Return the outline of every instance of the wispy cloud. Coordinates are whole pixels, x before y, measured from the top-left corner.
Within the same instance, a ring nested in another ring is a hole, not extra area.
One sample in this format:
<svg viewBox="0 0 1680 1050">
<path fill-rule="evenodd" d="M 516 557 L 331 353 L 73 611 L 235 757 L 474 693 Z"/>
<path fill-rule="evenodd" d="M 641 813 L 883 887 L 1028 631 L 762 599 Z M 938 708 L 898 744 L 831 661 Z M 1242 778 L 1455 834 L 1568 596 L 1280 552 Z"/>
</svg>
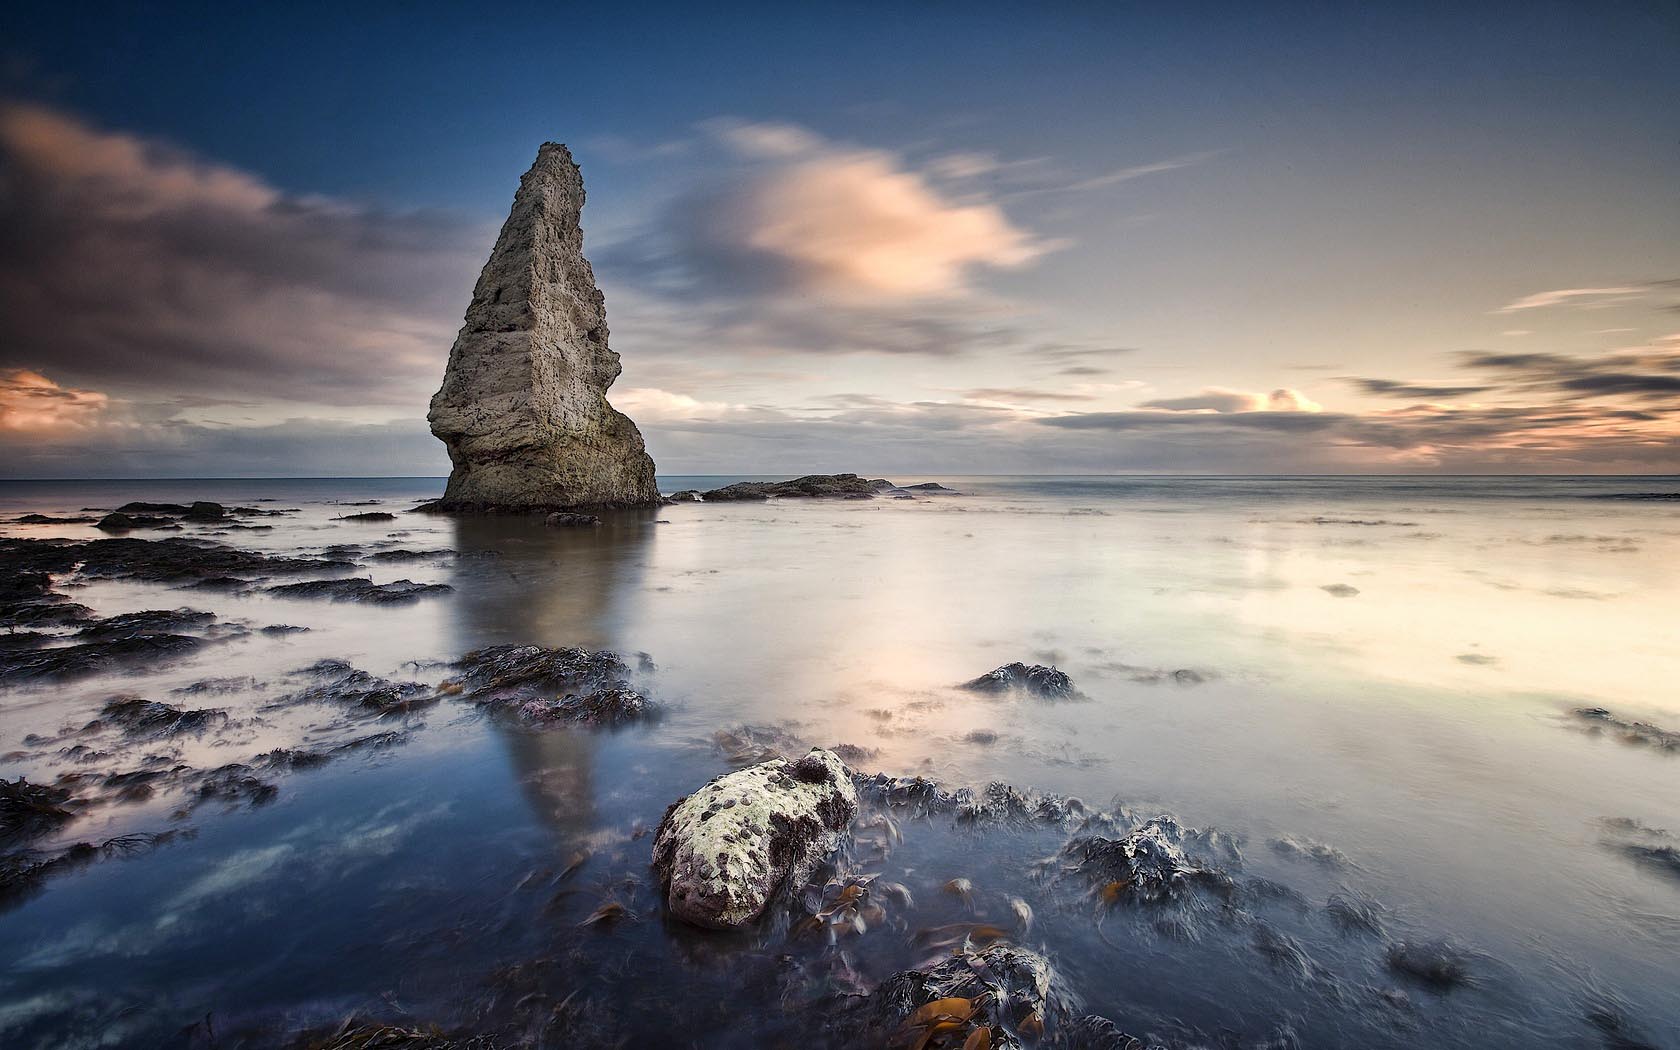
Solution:
<svg viewBox="0 0 1680 1050">
<path fill-rule="evenodd" d="M 1563 305 L 1591 305 L 1600 306 L 1637 297 L 1649 290 L 1647 285 L 1562 289 L 1536 293 L 1517 299 L 1493 312 L 1497 314 L 1508 314 L 1528 310 Z"/>
</svg>

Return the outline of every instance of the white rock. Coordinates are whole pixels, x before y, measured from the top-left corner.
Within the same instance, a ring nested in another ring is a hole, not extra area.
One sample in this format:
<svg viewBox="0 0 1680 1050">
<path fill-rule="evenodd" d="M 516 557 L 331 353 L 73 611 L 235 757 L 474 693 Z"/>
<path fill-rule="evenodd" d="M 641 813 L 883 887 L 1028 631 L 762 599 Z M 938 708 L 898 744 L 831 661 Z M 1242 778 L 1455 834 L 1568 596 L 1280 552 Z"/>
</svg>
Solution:
<svg viewBox="0 0 1680 1050">
<path fill-rule="evenodd" d="M 845 764 L 829 750 L 814 749 L 796 762 L 777 759 L 721 776 L 669 808 L 654 843 L 654 865 L 666 888 L 668 909 L 674 917 L 708 928 L 735 928 L 757 920 L 782 886 L 798 886 L 810 877 L 817 864 L 834 851 L 857 811 L 857 797 Z"/>
</svg>

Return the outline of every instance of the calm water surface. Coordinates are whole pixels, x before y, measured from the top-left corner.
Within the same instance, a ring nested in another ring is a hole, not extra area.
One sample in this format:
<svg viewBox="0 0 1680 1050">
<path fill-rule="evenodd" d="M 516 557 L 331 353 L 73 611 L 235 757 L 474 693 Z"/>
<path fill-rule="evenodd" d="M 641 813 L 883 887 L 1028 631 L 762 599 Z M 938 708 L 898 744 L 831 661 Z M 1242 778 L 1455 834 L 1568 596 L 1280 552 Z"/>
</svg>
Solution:
<svg viewBox="0 0 1680 1050">
<path fill-rule="evenodd" d="M 392 608 L 65 579 L 60 586 L 101 615 L 186 605 L 232 620 L 310 628 L 281 638 L 252 633 L 135 674 L 0 691 L 0 776 L 44 782 L 68 773 L 135 768 L 151 754 L 203 767 L 368 732 L 335 710 L 270 707 L 298 668 L 335 656 L 376 674 L 438 683 L 461 652 L 501 641 L 610 648 L 626 655 L 665 718 L 624 732 L 520 731 L 447 701 L 408 719 L 406 743 L 276 779 L 280 795 L 266 806 L 182 809 L 178 797 L 98 805 L 63 831 L 62 842 L 176 828 L 189 832 L 141 857 L 104 860 L 59 877 L 0 915 L 0 1046 L 261 1045 L 355 1014 L 458 1028 L 491 1023 L 532 994 L 639 1045 L 797 1045 L 800 1004 L 817 1000 L 826 981 L 789 982 L 789 966 L 824 974 L 813 953 L 773 926 L 742 937 L 705 936 L 665 923 L 647 869 L 652 827 L 668 804 L 730 766 L 711 738 L 731 726 L 775 727 L 806 744 L 852 743 L 875 753 L 862 767 L 960 785 L 1000 780 L 1221 830 L 1242 841 L 1242 874 L 1279 887 L 1247 920 L 1173 929 L 1140 912 L 1096 913 L 1089 899 L 1033 874 L 1064 832 L 915 822 L 876 868 L 912 887 L 917 905 L 844 948 L 865 984 L 916 962 L 912 931 L 970 916 L 1005 918 L 1010 895 L 1028 899 L 1038 918 L 1022 942 L 1046 950 L 1085 1010 L 1181 1044 L 1251 1046 L 1290 1032 L 1299 1046 L 1472 1047 L 1680 1046 L 1680 871 L 1624 851 L 1614 819 L 1680 832 L 1680 754 L 1589 732 L 1575 708 L 1680 729 L 1680 479 L 940 478 L 962 494 L 925 499 L 672 506 L 586 530 L 551 529 L 520 518 L 452 520 L 402 512 L 441 490 L 439 479 L 0 483 L 0 517 L 192 498 L 297 510 L 262 530 L 209 536 L 246 549 L 306 554 L 334 544 L 458 553 L 356 572 L 453 585 L 454 593 Z M 73 757 L 62 746 L 25 743 L 88 722 L 114 692 L 229 710 L 224 732 Z M 1069 704 L 975 696 L 954 685 L 1014 659 L 1060 665 L 1085 696 Z M 1451 990 L 1417 984 L 1385 965 L 1390 944 L 1448 939 L 1466 954 L 1470 981 Z M 1376 904 L 1383 930 L 1349 935 L 1323 909 L 1336 893 Z M 91 527 L 6 524 L 7 536 L 96 538 Z M 181 698 L 170 691 L 209 677 L 249 678 L 221 694 Z M 606 899 L 626 904 L 631 917 L 608 929 L 579 923 Z M 392 524 L 333 520 L 370 499 L 399 514 Z M 972 907 L 938 890 L 956 875 L 975 882 Z M 666 491 L 735 480 L 662 477 Z M 1275 845 L 1323 846 L 1316 860 Z"/>
</svg>

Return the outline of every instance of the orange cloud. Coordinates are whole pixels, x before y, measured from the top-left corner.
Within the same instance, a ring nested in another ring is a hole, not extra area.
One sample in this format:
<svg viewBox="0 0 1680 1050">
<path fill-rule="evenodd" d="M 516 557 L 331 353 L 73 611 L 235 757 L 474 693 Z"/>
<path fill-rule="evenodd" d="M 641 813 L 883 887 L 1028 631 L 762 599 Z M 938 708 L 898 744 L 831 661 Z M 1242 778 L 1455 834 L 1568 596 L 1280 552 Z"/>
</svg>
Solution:
<svg viewBox="0 0 1680 1050">
<path fill-rule="evenodd" d="M 109 403 L 107 395 L 95 391 L 65 388 L 40 373 L 24 369 L 0 369 L 0 432 L 23 434 L 43 434 L 89 427 L 101 419 Z"/>
</svg>

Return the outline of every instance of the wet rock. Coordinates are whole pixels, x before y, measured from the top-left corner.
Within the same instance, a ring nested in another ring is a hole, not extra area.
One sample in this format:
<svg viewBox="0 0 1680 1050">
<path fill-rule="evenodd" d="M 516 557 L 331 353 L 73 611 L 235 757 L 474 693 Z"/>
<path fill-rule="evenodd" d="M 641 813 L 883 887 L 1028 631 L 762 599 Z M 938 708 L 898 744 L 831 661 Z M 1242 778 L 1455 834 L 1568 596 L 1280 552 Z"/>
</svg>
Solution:
<svg viewBox="0 0 1680 1050">
<path fill-rule="evenodd" d="M 307 627 L 286 624 L 264 626 L 260 629 L 260 633 L 272 636 L 281 636 L 307 632 L 311 629 Z"/>
<path fill-rule="evenodd" d="M 466 698 L 482 703 L 522 701 L 558 691 L 572 691 L 616 686 L 627 681 L 629 669 L 616 654 L 606 651 L 595 652 L 576 647 L 551 648 L 533 645 L 498 645 L 470 651 L 455 664 L 463 672 L 455 681 L 463 688 Z"/>
<path fill-rule="evenodd" d="M 777 759 L 721 776 L 669 808 L 656 834 L 653 865 L 664 887 L 667 907 L 674 917 L 701 927 L 727 929 L 740 927 L 757 920 L 780 891 L 799 889 L 820 863 L 837 849 L 841 834 L 857 813 L 857 798 L 847 767 L 833 753 L 815 748 L 795 763 Z"/>
<path fill-rule="evenodd" d="M 161 527 L 174 524 L 174 519 L 148 515 L 135 515 L 119 512 L 113 512 L 98 520 L 94 527 L 104 531 L 126 531 Z"/>
<path fill-rule="evenodd" d="M 39 679 L 63 680 L 119 670 L 134 665 L 149 665 L 183 656 L 197 650 L 204 642 L 202 638 L 169 633 L 155 633 L 119 637 L 111 640 L 97 641 L 18 652 L 0 651 L 0 681 Z"/>
<path fill-rule="evenodd" d="M 1326 844 L 1308 840 L 1304 841 L 1288 837 L 1271 839 L 1268 844 L 1271 850 L 1280 856 L 1295 860 L 1309 861 L 1326 868 L 1337 869 L 1350 866 L 1350 862 L 1346 855 L 1339 850 Z"/>
<path fill-rule="evenodd" d="M 186 519 L 196 521 L 221 521 L 227 517 L 228 513 L 225 507 L 218 503 L 207 501 L 195 501 L 187 507 L 183 515 Z"/>
<path fill-rule="evenodd" d="M 545 516 L 544 523 L 551 527 L 593 527 L 602 525 L 601 519 L 596 515 L 571 512 L 552 512 Z"/>
<path fill-rule="evenodd" d="M 111 725 L 118 727 L 129 738 L 162 737 L 201 732 L 224 723 L 229 719 L 225 711 L 214 709 L 184 710 L 171 705 L 134 696 L 118 696 L 108 701 L 102 710 L 99 719 L 87 728 Z"/>
<path fill-rule="evenodd" d="M 183 607 L 171 610 L 147 610 L 113 616 L 97 620 L 82 627 L 77 633 L 77 637 L 89 640 L 101 640 L 136 637 L 145 635 L 207 628 L 215 622 L 215 614 Z"/>
<path fill-rule="evenodd" d="M 653 506 L 660 502 L 653 462 L 634 423 L 611 406 L 604 395 L 622 370 L 618 354 L 610 348 L 603 298 L 582 248 L 580 217 L 585 198 L 581 174 L 564 145 L 544 142 L 532 167 L 523 177 L 511 211 L 477 283 L 441 387 L 432 400 L 429 417 L 433 433 L 446 444 L 453 467 L 444 496 L 431 510 L 473 510 L 490 508 L 559 509 L 601 505 Z"/>
<path fill-rule="evenodd" d="M 741 482 L 705 492 L 702 498 L 707 502 L 754 501 L 772 498 L 813 498 L 817 497 L 870 498 L 879 492 L 892 487 L 890 483 L 883 480 L 869 480 L 850 473 L 831 475 L 810 475 L 786 481 L 772 482 Z"/>
<path fill-rule="evenodd" d="M 1353 597 L 1360 594 L 1359 589 L 1346 583 L 1337 583 L 1322 586 L 1319 588 L 1334 597 L 1343 598 Z"/>
<path fill-rule="evenodd" d="M 1085 1015 L 1072 1022 L 1066 1030 L 1066 1043 L 1069 1050 L 1166 1050 L 1157 1044 L 1147 1044 L 1140 1039 L 1123 1031 L 1110 1019 L 1096 1015 Z"/>
<path fill-rule="evenodd" d="M 1384 929 L 1381 907 L 1375 901 L 1350 893 L 1333 893 L 1326 902 L 1325 912 L 1344 934 L 1380 935 Z"/>
<path fill-rule="evenodd" d="M 164 539 L 110 538 L 84 542 L 56 540 L 0 539 L 0 581 L 8 573 L 65 573 L 74 569 L 91 578 L 187 585 L 221 577 L 339 572 L 355 567 L 347 560 L 313 559 L 272 556 L 225 546 L 207 540 L 173 537 Z"/>
<path fill-rule="evenodd" d="M 754 765 L 776 759 L 790 759 L 807 749 L 796 736 L 778 727 L 745 725 L 715 732 L 712 741 L 717 750 L 733 765 Z"/>
<path fill-rule="evenodd" d="M 231 763 L 205 773 L 199 781 L 194 798 L 194 805 L 215 801 L 233 804 L 263 805 L 271 801 L 278 793 L 277 787 L 257 777 L 251 767 L 241 763 Z"/>
<path fill-rule="evenodd" d="M 188 512 L 189 508 L 186 504 L 137 501 L 132 501 L 116 508 L 116 513 L 140 514 L 182 515 Z"/>
<path fill-rule="evenodd" d="M 1100 834 L 1076 834 L 1062 849 L 1060 855 L 1073 871 L 1085 876 L 1106 899 L 1128 899 L 1148 903 L 1174 902 L 1184 900 L 1197 890 L 1208 890 L 1220 896 L 1228 896 L 1235 885 L 1230 875 L 1203 862 L 1186 851 L 1186 843 L 1196 837 L 1170 817 L 1160 815 L 1115 838 Z"/>
<path fill-rule="evenodd" d="M 13 780 L 0 780 L 0 844 L 7 844 L 32 838 L 49 832 L 73 819 L 74 813 L 64 806 L 70 799 L 70 791 L 54 786 L 32 784 L 24 778 Z"/>
<path fill-rule="evenodd" d="M 92 610 L 53 591 L 53 580 L 47 571 L 38 571 L 30 565 L 31 559 L 16 556 L 16 551 L 34 549 L 26 546 L 21 548 L 0 539 L 0 626 L 12 628 L 23 626 L 63 626 L 80 623 L 92 618 Z M 66 571 L 73 566 L 68 565 L 58 571 Z M 15 541 L 26 544 L 30 541 Z"/>
<path fill-rule="evenodd" d="M 1427 942 L 1403 941 L 1390 946 L 1385 956 L 1389 970 L 1440 990 L 1451 989 L 1467 982 L 1471 975 L 1471 956 L 1464 949 L 1448 941 L 1439 940 Z"/>
<path fill-rule="evenodd" d="M 1069 1022 L 1074 1000 L 1060 986 L 1058 976 L 1043 955 L 1000 941 L 980 951 L 965 952 L 923 969 L 902 971 L 887 978 L 875 991 L 840 1017 L 838 1027 L 871 1045 L 933 1045 L 962 1047 L 971 1039 L 985 1039 L 984 1046 L 1011 1050 L 1037 1043 Z M 923 1035 L 936 1030 L 945 1040 L 937 1044 L 922 1040 Z M 987 1037 L 974 1036 L 979 1029 L 988 1029 Z"/>
<path fill-rule="evenodd" d="M 299 673 L 318 679 L 317 684 L 283 696 L 276 701 L 279 706 L 300 703 L 332 703 L 360 709 L 378 715 L 406 713 L 436 701 L 438 697 L 435 691 L 423 683 L 394 681 L 358 669 L 343 660 L 330 659 L 320 661 Z"/>
<path fill-rule="evenodd" d="M 1014 662 L 998 668 L 964 684 L 963 688 L 977 692 L 998 694 L 1017 691 L 1041 698 L 1057 700 L 1074 698 L 1078 695 L 1069 676 L 1053 666 L 1035 665 Z"/>
<path fill-rule="evenodd" d="M 1603 707 L 1589 707 L 1574 710 L 1573 716 L 1590 730 L 1606 734 L 1626 743 L 1651 747 L 1666 751 L 1680 750 L 1680 733 L 1642 722 L 1629 721 L 1618 717 Z"/>
<path fill-rule="evenodd" d="M 368 555 L 368 560 L 379 562 L 408 562 L 434 559 L 454 556 L 455 552 L 447 549 L 410 550 L 402 549 L 377 552 Z"/>
<path fill-rule="evenodd" d="M 435 1027 L 419 1028 L 351 1020 L 329 1033 L 315 1033 L 296 1045 L 299 1050 L 497 1050 L 502 1045 L 488 1035 L 448 1036 Z"/>
<path fill-rule="evenodd" d="M 938 483 L 926 482 L 912 485 L 898 486 L 905 491 L 916 493 L 934 493 L 938 492 L 954 494 L 952 490 Z"/>
<path fill-rule="evenodd" d="M 15 519 L 16 523 L 25 524 L 93 524 L 101 519 L 83 515 L 71 516 L 54 516 L 35 513 L 28 513 Z"/>
<path fill-rule="evenodd" d="M 1607 832 L 1604 844 L 1631 859 L 1661 874 L 1680 879 L 1680 838 L 1663 829 L 1653 827 L 1629 818 L 1611 818 L 1603 822 Z"/>
<path fill-rule="evenodd" d="M 447 584 L 433 583 L 421 584 L 406 579 L 376 584 L 367 576 L 321 580 L 302 581 L 265 588 L 268 593 L 283 597 L 302 598 L 324 598 L 335 602 L 348 601 L 382 605 L 410 604 L 420 599 L 452 592 L 454 588 Z"/>
<path fill-rule="evenodd" d="M 395 521 L 396 517 L 393 513 L 380 511 L 372 511 L 340 516 L 333 520 L 343 522 L 354 522 L 371 523 Z"/>
<path fill-rule="evenodd" d="M 691 489 L 674 492 L 665 498 L 665 502 L 670 503 L 699 502 L 702 497 L 699 490 Z"/>
<path fill-rule="evenodd" d="M 609 688 L 552 699 L 532 699 L 518 706 L 518 715 L 521 720 L 534 725 L 566 723 L 592 727 L 615 727 L 654 718 L 655 707 L 637 691 L 626 688 Z"/>
</svg>

